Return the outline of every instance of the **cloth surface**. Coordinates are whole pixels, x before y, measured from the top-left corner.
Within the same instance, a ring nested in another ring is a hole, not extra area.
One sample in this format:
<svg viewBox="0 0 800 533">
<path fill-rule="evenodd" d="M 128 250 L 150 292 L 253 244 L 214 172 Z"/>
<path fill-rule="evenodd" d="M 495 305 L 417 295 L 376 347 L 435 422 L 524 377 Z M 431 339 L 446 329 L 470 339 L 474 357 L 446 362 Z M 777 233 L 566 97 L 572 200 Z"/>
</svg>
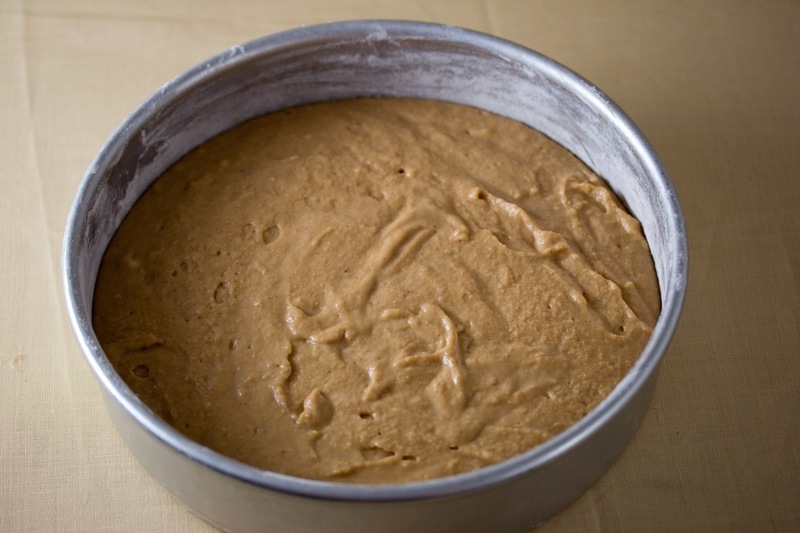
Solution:
<svg viewBox="0 0 800 533">
<path fill-rule="evenodd" d="M 67 321 L 61 287 L 61 244 L 68 211 L 86 167 L 117 125 L 163 83 L 212 55 L 253 38 L 302 25 L 350 19 L 387 18 L 442 22 L 491 33 L 534 49 L 572 68 L 602 89 L 628 113 L 648 137 L 671 175 L 686 217 L 690 251 L 689 291 L 680 325 L 664 360 L 652 406 L 632 443 L 604 477 L 573 504 L 536 531 L 800 531 L 800 213 L 800 186 L 796 177 L 800 162 L 800 3 L 788 1 L 657 1 L 385 0 L 176 1 L 0 0 L 0 247 L 0 522 L 0 531 L 213 531 L 211 527 L 184 509 L 143 471 L 119 438 L 105 411 L 99 388 L 75 342 Z"/>
</svg>

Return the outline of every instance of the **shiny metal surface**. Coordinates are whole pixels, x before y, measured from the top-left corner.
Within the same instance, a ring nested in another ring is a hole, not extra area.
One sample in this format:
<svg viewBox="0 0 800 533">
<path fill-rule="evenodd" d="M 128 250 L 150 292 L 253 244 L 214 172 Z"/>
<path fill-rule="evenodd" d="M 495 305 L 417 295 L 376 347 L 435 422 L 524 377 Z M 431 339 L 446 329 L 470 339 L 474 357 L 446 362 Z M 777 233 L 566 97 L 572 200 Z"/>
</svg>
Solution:
<svg viewBox="0 0 800 533">
<path fill-rule="evenodd" d="M 63 249 L 63 270 L 68 313 L 80 347 L 99 382 L 108 411 L 122 437 L 146 470 L 193 512 L 224 529 L 234 531 L 522 531 L 538 523 L 576 499 L 609 468 L 629 442 L 647 411 L 661 360 L 677 324 L 686 288 L 687 246 L 682 214 L 670 180 L 647 141 L 620 109 L 586 80 L 539 54 L 493 37 L 448 26 L 398 21 L 360 21 L 308 27 L 271 36 L 230 49 L 171 81 L 136 110 L 111 137 L 86 173 L 70 213 Z M 410 96 L 442 99 L 483 108 L 534 126 L 567 147 L 608 181 L 642 223 L 652 250 L 661 288 L 662 312 L 652 338 L 634 368 L 606 400 L 580 422 L 552 440 L 518 457 L 474 472 L 427 482 L 390 486 L 363 486 L 310 481 L 257 470 L 222 456 L 183 437 L 156 416 L 130 391 L 108 362 L 91 328 L 92 299 L 99 262 L 117 226 L 148 185 L 185 153 L 220 132 L 263 113 L 299 104 L 358 96 Z"/>
</svg>

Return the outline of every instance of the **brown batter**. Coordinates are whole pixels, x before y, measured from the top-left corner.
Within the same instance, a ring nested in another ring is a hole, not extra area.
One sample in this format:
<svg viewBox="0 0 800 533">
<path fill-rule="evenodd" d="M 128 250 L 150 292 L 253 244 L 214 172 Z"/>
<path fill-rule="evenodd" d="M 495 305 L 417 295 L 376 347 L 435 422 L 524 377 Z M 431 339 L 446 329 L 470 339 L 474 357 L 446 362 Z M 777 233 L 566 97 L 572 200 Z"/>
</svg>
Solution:
<svg viewBox="0 0 800 533">
<path fill-rule="evenodd" d="M 405 482 L 464 472 L 508 458 L 549 439 L 581 418 L 610 392 L 631 367 L 650 335 L 661 306 L 653 263 L 638 222 L 627 213 L 603 182 L 566 150 L 524 125 L 472 108 L 426 100 L 364 99 L 296 108 L 253 120 L 220 136 L 192 152 L 157 181 L 133 208 L 111 243 L 99 272 L 94 311 L 94 328 L 112 363 L 131 388 L 160 416 L 188 436 L 224 454 L 262 468 L 309 478 L 368 483 Z"/>
</svg>

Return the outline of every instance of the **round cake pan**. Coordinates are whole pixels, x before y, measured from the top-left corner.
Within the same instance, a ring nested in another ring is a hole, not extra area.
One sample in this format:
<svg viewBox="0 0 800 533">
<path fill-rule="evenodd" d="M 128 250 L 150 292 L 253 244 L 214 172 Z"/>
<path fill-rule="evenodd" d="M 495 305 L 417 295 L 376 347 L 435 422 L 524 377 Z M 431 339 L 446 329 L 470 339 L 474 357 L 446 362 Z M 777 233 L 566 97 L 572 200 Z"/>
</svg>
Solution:
<svg viewBox="0 0 800 533">
<path fill-rule="evenodd" d="M 648 409 L 661 359 L 675 330 L 686 290 L 687 246 L 682 214 L 673 187 L 656 154 L 629 118 L 595 86 L 561 65 L 533 51 L 491 36 L 444 25 L 393 21 L 357 21 L 306 27 L 266 37 L 228 50 L 169 82 L 128 117 L 98 154 L 83 179 L 68 220 L 63 251 L 63 270 L 67 309 L 77 340 L 99 384 L 106 407 L 119 433 L 145 469 L 191 511 L 220 528 L 232 531 L 324 531 L 328 532 L 391 531 L 523 531 L 539 523 L 579 497 L 610 467 L 631 439 Z M 299 479 L 253 468 L 223 456 L 188 439 L 160 419 L 133 394 L 108 361 L 92 329 L 92 301 L 99 264 L 110 239 L 142 192 L 179 158 L 208 139 L 248 119 L 279 109 L 308 103 L 363 96 L 432 98 L 475 106 L 526 123 L 558 141 L 603 177 L 641 222 L 650 245 L 660 285 L 662 310 L 652 337 L 632 370 L 606 399 L 578 423 L 541 446 L 501 463 L 458 476 L 398 485 L 352 485 Z"/>
</svg>

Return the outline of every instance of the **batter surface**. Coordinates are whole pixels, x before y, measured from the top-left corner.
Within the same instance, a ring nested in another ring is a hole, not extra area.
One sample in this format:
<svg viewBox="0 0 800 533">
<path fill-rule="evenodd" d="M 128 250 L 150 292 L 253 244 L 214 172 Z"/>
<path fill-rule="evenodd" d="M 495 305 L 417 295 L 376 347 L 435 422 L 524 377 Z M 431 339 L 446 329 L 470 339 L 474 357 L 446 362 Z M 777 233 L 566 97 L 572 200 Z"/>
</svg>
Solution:
<svg viewBox="0 0 800 533">
<path fill-rule="evenodd" d="M 602 400 L 628 371 L 649 338 L 661 307 L 652 259 L 638 222 L 628 214 L 602 180 L 562 147 L 522 124 L 475 109 L 441 102 L 407 99 L 360 99 L 295 108 L 256 119 L 223 134 L 190 153 L 154 183 L 130 212 L 112 241 L 100 269 L 94 305 L 94 328 L 115 369 L 148 406 L 185 435 L 219 452 L 258 467 L 301 477 L 349 482 L 392 483 L 420 480 L 473 470 L 526 451 L 575 423 Z"/>
</svg>

